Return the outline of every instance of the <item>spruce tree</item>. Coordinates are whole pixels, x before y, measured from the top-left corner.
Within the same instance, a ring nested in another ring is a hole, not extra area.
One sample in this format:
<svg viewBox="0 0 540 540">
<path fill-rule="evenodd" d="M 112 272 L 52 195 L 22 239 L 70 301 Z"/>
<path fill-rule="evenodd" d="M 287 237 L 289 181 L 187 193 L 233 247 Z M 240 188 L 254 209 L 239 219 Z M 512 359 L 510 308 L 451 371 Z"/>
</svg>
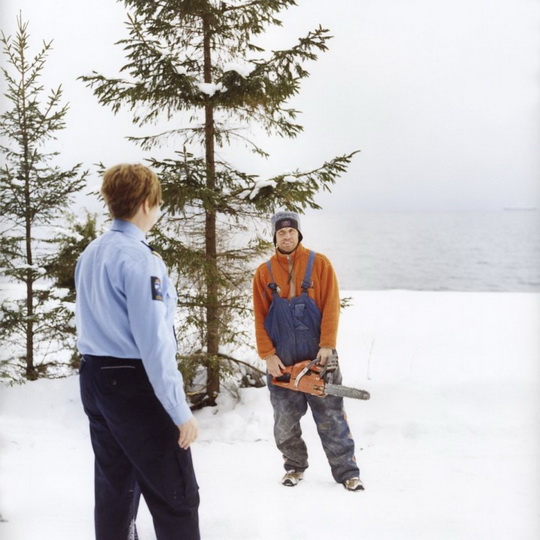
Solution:
<svg viewBox="0 0 540 540">
<path fill-rule="evenodd" d="M 75 269 L 77 261 L 84 250 L 102 231 L 98 224 L 96 215 L 87 212 L 84 218 L 78 215 L 68 214 L 65 218 L 67 226 L 57 229 L 55 236 L 48 241 L 53 247 L 52 252 L 42 261 L 47 277 L 52 282 L 52 286 L 61 296 L 62 302 L 57 305 L 55 313 L 56 340 L 61 346 L 64 353 L 66 364 L 73 369 L 77 369 L 80 362 L 80 355 L 76 346 L 76 332 L 74 316 L 76 295 L 75 284 Z M 70 351 L 72 356 L 67 357 Z"/>
<path fill-rule="evenodd" d="M 192 343 L 182 342 L 184 366 L 202 365 L 206 368 L 200 402 L 213 405 L 220 388 L 220 380 L 230 364 L 231 356 L 248 337 L 239 330 L 238 318 L 251 314 L 250 283 L 254 262 L 270 246 L 255 234 L 253 222 L 280 208 L 303 212 L 305 208 L 318 208 L 314 198 L 318 191 L 327 190 L 346 169 L 354 153 L 333 158 L 309 171 L 290 171 L 264 179 L 239 169 L 221 157 L 227 145 L 240 141 L 262 158 L 268 155 L 258 144 L 244 137 L 243 130 L 251 125 L 261 126 L 269 135 L 292 138 L 303 130 L 296 120 L 298 112 L 286 103 L 299 92 L 301 81 L 308 76 L 304 64 L 326 50 L 330 32 L 320 26 L 285 50 L 267 51 L 255 42 L 271 26 L 280 26 L 279 12 L 295 5 L 294 0 L 162 0 L 151 2 L 140 0 L 124 0 L 128 13 L 129 37 L 119 42 L 124 47 L 127 63 L 120 69 L 125 77 L 109 78 L 95 72 L 82 78 L 92 88 L 100 103 L 110 107 L 116 114 L 122 107 L 132 111 L 134 123 L 140 126 L 166 120 L 168 128 L 158 134 L 132 138 L 146 150 L 166 146 L 171 149 L 169 158 L 149 160 L 162 180 L 164 191 L 164 209 L 169 215 L 156 234 L 156 242 L 164 247 L 163 256 L 178 276 L 178 290 L 183 316 L 179 337 Z"/>
<path fill-rule="evenodd" d="M 54 226 L 60 223 L 63 214 L 73 195 L 84 186 L 86 173 L 80 171 L 80 164 L 66 170 L 52 164 L 58 153 L 47 150 L 48 144 L 65 125 L 67 106 L 62 104 L 62 90 L 60 86 L 46 94 L 41 79 L 46 61 L 52 42 L 45 43 L 33 58 L 29 53 L 30 48 L 28 26 L 20 14 L 17 19 L 17 30 L 13 39 L 2 32 L 0 38 L 7 63 L 2 72 L 7 85 L 6 97 L 7 110 L 0 115 L 1 152 L 4 158 L 0 171 L 0 213 L 2 217 L 2 238 L 0 248 L 0 263 L 4 276 L 13 286 L 19 286 L 21 293 L 18 297 L 9 296 L 2 303 L 1 310 L 2 372 L 15 380 L 22 372 L 28 380 L 55 372 L 54 368 L 58 363 L 60 329 L 57 324 L 58 311 L 63 301 L 63 292 L 50 287 L 44 264 L 49 254 L 45 240 L 51 236 Z"/>
</svg>

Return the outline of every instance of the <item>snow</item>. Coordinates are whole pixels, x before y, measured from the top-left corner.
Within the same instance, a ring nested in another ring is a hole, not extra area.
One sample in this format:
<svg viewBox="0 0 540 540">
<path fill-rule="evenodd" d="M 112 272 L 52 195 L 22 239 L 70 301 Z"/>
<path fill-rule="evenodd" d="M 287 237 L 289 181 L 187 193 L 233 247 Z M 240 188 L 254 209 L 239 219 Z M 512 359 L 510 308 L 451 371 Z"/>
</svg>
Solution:
<svg viewBox="0 0 540 540">
<path fill-rule="evenodd" d="M 187 73 L 188 73 L 186 68 L 180 65 L 173 65 L 173 68 L 175 72 L 179 75 L 187 75 Z"/>
<path fill-rule="evenodd" d="M 58 226 L 54 228 L 55 234 L 59 238 L 71 239 L 76 242 L 80 242 L 84 240 L 84 238 L 82 235 L 75 231 L 70 230 L 66 228 Z M 75 223 L 79 224 L 84 225 L 84 220 L 80 218 L 76 219 Z"/>
<path fill-rule="evenodd" d="M 247 78 L 253 70 L 254 66 L 248 62 L 236 61 L 226 63 L 223 67 L 223 72 L 232 71 L 236 72 L 243 77 Z"/>
<path fill-rule="evenodd" d="M 253 187 L 245 190 L 241 192 L 238 196 L 243 199 L 247 198 L 252 199 L 256 197 L 261 189 L 265 187 L 270 187 L 274 188 L 277 186 L 277 182 L 274 180 L 261 180 L 256 182 Z"/>
<path fill-rule="evenodd" d="M 371 401 L 346 400 L 346 409 L 357 446 L 357 455 L 366 492 L 349 493 L 333 481 L 309 413 L 302 424 L 310 455 L 310 466 L 303 481 L 294 489 L 280 486 L 281 458 L 272 441 L 272 413 L 266 388 L 239 389 L 239 399 L 222 393 L 217 407 L 196 412 L 201 436 L 192 448 L 201 494 L 200 520 L 203 540 L 285 540 L 338 538 L 342 540 L 475 540 L 479 538 L 525 540 L 540 538 L 539 423 L 540 294 L 528 293 L 468 293 L 385 291 L 355 291 L 342 293 L 353 298 L 353 305 L 342 312 L 339 349 L 345 384 L 371 391 Z M 0 481 L 0 538 L 12 540 L 92 540 L 93 458 L 75 377 L 57 380 L 41 380 L 18 387 L 0 387 L 0 422 L 1 444 Z M 138 522 L 140 540 L 155 539 L 150 516 L 143 503 Z"/>
<path fill-rule="evenodd" d="M 291 183 L 295 183 L 299 181 L 298 177 L 286 175 L 288 176 L 283 177 L 282 181 L 284 182 Z"/>
<path fill-rule="evenodd" d="M 48 272 L 42 267 L 35 265 L 30 265 L 25 263 L 21 263 L 13 266 L 13 269 L 20 270 L 32 270 L 39 274 L 44 275 Z"/>
<path fill-rule="evenodd" d="M 203 93 L 211 97 L 212 96 L 217 92 L 221 92 L 225 89 L 223 85 L 220 83 L 214 84 L 216 83 L 208 83 L 200 82 L 196 84 L 196 85 L 202 93 Z"/>
</svg>

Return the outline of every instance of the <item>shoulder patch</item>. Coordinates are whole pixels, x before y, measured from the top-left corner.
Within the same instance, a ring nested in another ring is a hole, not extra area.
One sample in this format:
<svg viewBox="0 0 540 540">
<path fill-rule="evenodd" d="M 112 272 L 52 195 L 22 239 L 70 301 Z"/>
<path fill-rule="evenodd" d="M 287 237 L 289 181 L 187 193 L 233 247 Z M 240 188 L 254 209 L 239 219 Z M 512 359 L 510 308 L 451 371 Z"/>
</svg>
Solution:
<svg viewBox="0 0 540 540">
<path fill-rule="evenodd" d="M 161 280 L 157 277 L 152 276 L 151 279 L 151 291 L 152 299 L 155 300 L 159 301 L 163 301 L 163 296 L 161 288 Z"/>
</svg>

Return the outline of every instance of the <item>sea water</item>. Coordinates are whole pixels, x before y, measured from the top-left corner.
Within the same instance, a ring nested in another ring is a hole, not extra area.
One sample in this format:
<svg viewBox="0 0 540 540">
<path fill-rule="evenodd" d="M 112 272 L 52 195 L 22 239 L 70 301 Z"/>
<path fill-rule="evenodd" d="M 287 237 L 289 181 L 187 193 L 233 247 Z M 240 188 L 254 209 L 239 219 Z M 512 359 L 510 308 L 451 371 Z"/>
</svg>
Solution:
<svg viewBox="0 0 540 540">
<path fill-rule="evenodd" d="M 540 292 L 540 211 L 448 212 L 435 213 L 427 212 L 370 213 L 362 212 L 337 214 L 323 211 L 309 211 L 301 220 L 305 246 L 325 254 L 329 257 L 336 271 L 341 290 L 377 290 L 398 289 L 444 291 L 485 291 Z"/>
</svg>

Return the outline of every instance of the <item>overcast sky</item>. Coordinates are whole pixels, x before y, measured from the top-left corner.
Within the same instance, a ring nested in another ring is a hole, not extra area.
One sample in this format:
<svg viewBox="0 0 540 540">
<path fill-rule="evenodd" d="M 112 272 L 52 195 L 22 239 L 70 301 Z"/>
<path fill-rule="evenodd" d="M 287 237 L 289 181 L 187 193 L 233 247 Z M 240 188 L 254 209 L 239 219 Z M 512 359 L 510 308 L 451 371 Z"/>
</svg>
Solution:
<svg viewBox="0 0 540 540">
<path fill-rule="evenodd" d="M 539 0 L 322 0 L 298 0 L 299 6 L 283 13 L 284 28 L 270 37 L 285 47 L 320 24 L 333 32 L 329 50 L 308 66 L 310 74 L 293 106 L 301 110 L 304 133 L 294 141 L 258 140 L 273 156 L 268 162 L 242 161 L 237 166 L 264 176 L 296 169 L 310 169 L 333 156 L 360 149 L 346 176 L 340 180 L 332 195 L 318 198 L 325 208 L 369 211 L 408 210 L 498 209 L 510 206 L 540 206 L 540 4 Z M 57 145 L 67 166 L 82 161 L 88 168 L 100 160 L 109 166 L 121 161 L 139 161 L 148 156 L 122 137 L 135 133 L 126 114 L 114 117 L 110 111 L 98 105 L 91 91 L 75 78 L 94 69 L 112 76 L 124 62 L 122 49 L 112 44 L 124 35 L 124 6 L 112 0 L 75 1 L 71 0 L 1 0 L 0 25 L 5 33 L 13 34 L 18 10 L 28 22 L 33 45 L 52 38 L 54 47 L 45 66 L 47 86 L 62 84 L 70 108 L 66 129 L 61 135 Z"/>
</svg>

